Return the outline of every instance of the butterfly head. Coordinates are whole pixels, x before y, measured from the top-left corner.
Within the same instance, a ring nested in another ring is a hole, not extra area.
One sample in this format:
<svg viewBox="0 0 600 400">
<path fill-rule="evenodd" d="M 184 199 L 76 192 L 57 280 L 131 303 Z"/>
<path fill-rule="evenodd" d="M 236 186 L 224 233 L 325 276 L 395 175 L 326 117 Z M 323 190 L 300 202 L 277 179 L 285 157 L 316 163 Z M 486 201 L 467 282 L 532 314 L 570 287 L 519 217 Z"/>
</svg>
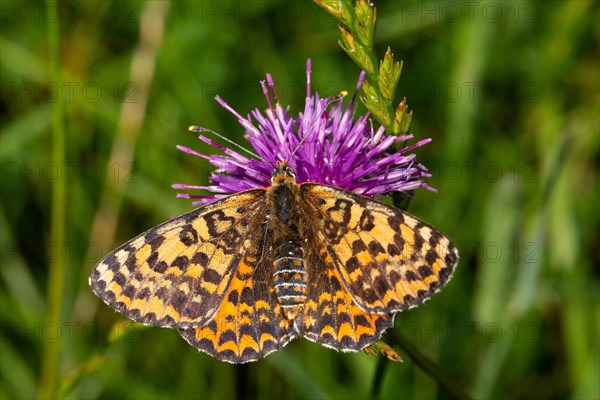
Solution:
<svg viewBox="0 0 600 400">
<path fill-rule="evenodd" d="M 271 175 L 271 181 L 273 184 L 292 183 L 296 183 L 296 175 L 294 171 L 290 168 L 287 161 L 277 161 L 275 169 Z"/>
</svg>

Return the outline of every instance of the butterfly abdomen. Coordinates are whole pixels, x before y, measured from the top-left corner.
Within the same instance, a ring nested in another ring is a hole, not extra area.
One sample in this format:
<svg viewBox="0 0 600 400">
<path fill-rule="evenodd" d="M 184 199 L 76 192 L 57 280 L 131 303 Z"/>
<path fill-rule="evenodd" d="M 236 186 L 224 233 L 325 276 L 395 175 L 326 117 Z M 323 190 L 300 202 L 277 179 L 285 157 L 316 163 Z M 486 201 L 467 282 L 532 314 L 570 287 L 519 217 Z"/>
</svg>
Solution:
<svg viewBox="0 0 600 400">
<path fill-rule="evenodd" d="M 307 273 L 305 266 L 304 249 L 298 241 L 287 241 L 277 250 L 278 257 L 274 262 L 274 271 L 273 275 L 275 292 L 279 302 L 289 319 L 294 319 L 298 313 L 303 307 L 307 297 L 307 284 L 308 280 Z"/>
</svg>

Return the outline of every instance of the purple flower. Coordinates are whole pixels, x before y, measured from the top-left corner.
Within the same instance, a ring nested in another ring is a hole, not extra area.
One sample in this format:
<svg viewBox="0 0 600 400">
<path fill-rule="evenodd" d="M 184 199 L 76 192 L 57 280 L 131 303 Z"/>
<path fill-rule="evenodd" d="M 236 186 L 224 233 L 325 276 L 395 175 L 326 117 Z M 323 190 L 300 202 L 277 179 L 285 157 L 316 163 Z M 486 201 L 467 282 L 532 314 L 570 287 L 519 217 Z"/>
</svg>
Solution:
<svg viewBox="0 0 600 400">
<path fill-rule="evenodd" d="M 268 106 L 264 114 L 257 108 L 244 118 L 217 95 L 216 100 L 234 115 L 245 129 L 245 136 L 260 158 L 250 158 L 230 148 L 223 147 L 201 134 L 199 139 L 222 151 L 222 155 L 205 155 L 183 146 L 177 146 L 179 150 L 204 158 L 218 168 L 211 175 L 211 186 L 195 186 L 183 184 L 173 184 L 174 189 L 210 191 L 211 195 L 178 194 L 178 197 L 200 199 L 193 204 L 206 204 L 218 199 L 247 189 L 270 186 L 270 178 L 277 161 L 287 160 L 290 166 L 296 173 L 297 183 L 314 182 L 326 184 L 371 197 L 396 191 L 408 192 L 420 187 L 434 191 L 423 179 L 431 176 L 425 167 L 417 162 L 415 154 L 408 154 L 414 149 L 428 143 L 432 139 L 425 139 L 407 147 L 396 149 L 395 143 L 412 139 L 412 135 L 398 136 L 386 135 L 383 127 L 374 128 L 368 114 L 355 119 L 354 100 L 364 78 L 364 71 L 359 78 L 355 93 L 345 108 L 341 99 L 331 97 L 321 98 L 318 93 L 311 94 L 311 63 L 307 61 L 307 93 L 304 111 L 297 116 L 290 116 L 287 109 L 279 103 L 271 75 L 266 74 L 266 82 L 261 82 Z M 210 130 L 191 126 L 189 130 L 201 132 Z"/>
</svg>

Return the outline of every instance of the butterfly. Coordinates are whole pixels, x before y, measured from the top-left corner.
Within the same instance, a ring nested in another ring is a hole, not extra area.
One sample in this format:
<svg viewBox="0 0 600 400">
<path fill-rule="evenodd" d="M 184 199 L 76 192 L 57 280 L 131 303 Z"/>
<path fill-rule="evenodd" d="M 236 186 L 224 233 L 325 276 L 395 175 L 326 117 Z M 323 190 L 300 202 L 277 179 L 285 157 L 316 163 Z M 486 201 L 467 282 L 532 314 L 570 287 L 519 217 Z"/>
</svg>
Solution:
<svg viewBox="0 0 600 400">
<path fill-rule="evenodd" d="M 286 162 L 278 162 L 271 177 L 271 187 L 243 191 L 194 210 L 152 228 L 111 252 L 94 267 L 89 278 L 91 289 L 107 304 L 132 320 L 148 325 L 175 328 L 192 346 L 221 360 L 233 363 L 254 361 L 280 349 L 297 336 L 340 351 L 359 351 L 375 343 L 387 328 L 392 326 L 395 313 L 418 306 L 437 292 L 449 281 L 458 261 L 458 250 L 443 233 L 401 210 L 370 198 L 327 185 L 308 182 L 297 184 L 294 172 Z"/>
</svg>

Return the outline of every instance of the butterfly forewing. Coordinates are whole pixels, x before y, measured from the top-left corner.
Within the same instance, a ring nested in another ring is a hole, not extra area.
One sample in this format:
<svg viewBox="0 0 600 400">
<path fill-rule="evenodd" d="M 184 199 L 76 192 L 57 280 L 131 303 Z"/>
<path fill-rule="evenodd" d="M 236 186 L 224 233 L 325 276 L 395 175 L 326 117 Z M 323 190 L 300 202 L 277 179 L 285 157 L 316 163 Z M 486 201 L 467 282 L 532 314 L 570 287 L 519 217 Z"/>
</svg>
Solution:
<svg viewBox="0 0 600 400">
<path fill-rule="evenodd" d="M 429 298 L 447 283 L 458 260 L 457 251 L 448 238 L 439 231 L 398 209 L 365 197 L 336 188 L 318 184 L 307 183 L 300 185 L 300 195 L 306 215 L 311 216 L 310 223 L 314 224 L 317 238 L 325 247 L 339 274 L 340 279 L 354 301 L 362 310 L 372 313 L 391 313 L 419 305 Z"/>
<path fill-rule="evenodd" d="M 133 320 L 151 325 L 186 328 L 199 326 L 210 320 L 221 304 L 240 262 L 255 239 L 252 235 L 256 234 L 249 228 L 259 218 L 264 207 L 265 190 L 257 189 L 241 193 L 200 208 L 164 223 L 133 239 L 115 250 L 97 264 L 90 275 L 90 285 L 95 293 L 109 305 Z"/>
</svg>

